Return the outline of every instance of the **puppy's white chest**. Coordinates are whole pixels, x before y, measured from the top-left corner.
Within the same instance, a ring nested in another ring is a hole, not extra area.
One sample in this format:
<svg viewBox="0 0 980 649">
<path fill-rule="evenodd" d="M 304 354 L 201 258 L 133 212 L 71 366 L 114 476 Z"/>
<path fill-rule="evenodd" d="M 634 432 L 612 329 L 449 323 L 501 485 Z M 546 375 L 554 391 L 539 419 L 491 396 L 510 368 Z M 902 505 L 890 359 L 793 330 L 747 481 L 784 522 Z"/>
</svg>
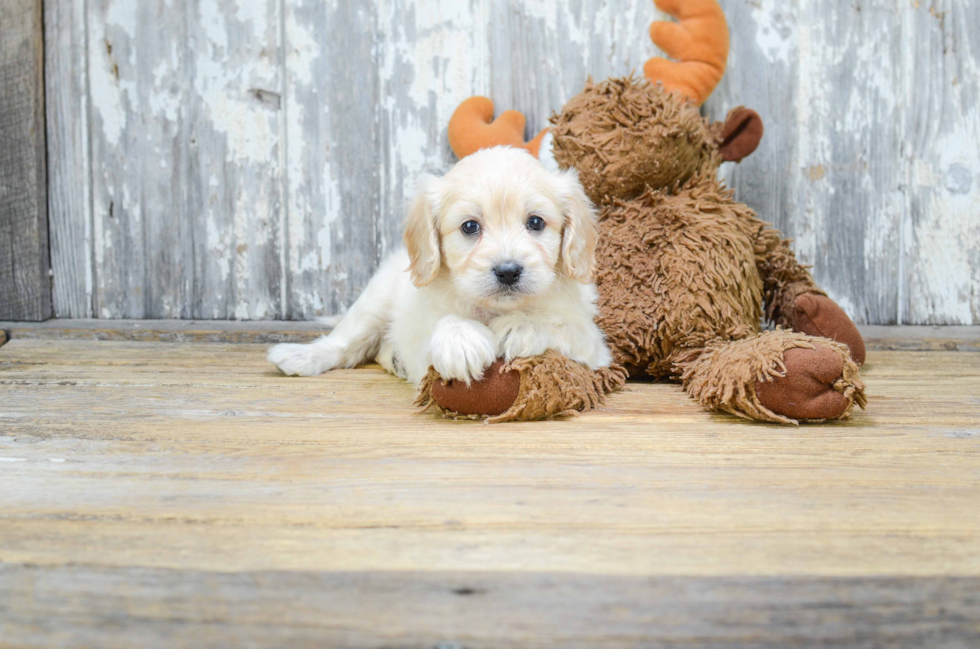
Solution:
<svg viewBox="0 0 980 649">
<path fill-rule="evenodd" d="M 501 315 L 499 312 L 481 307 L 473 307 L 470 317 L 473 319 L 478 321 L 485 325 L 489 324 L 491 320 Z"/>
</svg>

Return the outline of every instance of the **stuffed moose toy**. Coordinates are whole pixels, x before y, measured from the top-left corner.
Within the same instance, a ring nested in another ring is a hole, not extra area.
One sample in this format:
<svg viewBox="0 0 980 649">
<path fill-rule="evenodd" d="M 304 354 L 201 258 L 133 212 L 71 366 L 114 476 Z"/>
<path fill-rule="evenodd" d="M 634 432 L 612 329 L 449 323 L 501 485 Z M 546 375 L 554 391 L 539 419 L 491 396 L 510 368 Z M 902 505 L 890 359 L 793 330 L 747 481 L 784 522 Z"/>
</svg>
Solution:
<svg viewBox="0 0 980 649">
<path fill-rule="evenodd" d="M 716 0 L 655 0 L 657 7 L 678 19 L 676 23 L 655 22 L 650 29 L 653 41 L 677 62 L 656 58 L 646 62 L 643 81 L 626 78 L 588 84 L 551 119 L 551 126 L 524 142 L 525 116 L 508 110 L 494 120 L 491 100 L 473 96 L 458 107 L 449 124 L 449 142 L 460 159 L 484 147 L 503 145 L 523 148 L 550 167 L 577 170 L 587 194 L 599 210 L 599 241 L 596 254 L 599 324 L 606 334 L 616 365 L 595 373 L 555 353 L 492 365 L 482 381 L 470 385 L 443 381 L 433 370 L 422 384 L 418 404 L 438 406 L 448 416 L 489 417 L 490 421 L 542 419 L 598 407 L 606 393 L 622 387 L 625 378 L 679 379 L 687 392 L 705 407 L 759 420 L 789 424 L 849 417 L 854 404 L 866 405 L 858 368 L 865 360 L 864 340 L 851 320 L 817 285 L 778 231 L 762 221 L 716 178 L 723 161 L 738 162 L 756 149 L 764 129 L 756 112 L 736 107 L 723 123 L 708 123 L 697 111 L 725 73 L 729 41 L 726 19 Z M 762 332 L 763 316 L 777 327 Z"/>
</svg>

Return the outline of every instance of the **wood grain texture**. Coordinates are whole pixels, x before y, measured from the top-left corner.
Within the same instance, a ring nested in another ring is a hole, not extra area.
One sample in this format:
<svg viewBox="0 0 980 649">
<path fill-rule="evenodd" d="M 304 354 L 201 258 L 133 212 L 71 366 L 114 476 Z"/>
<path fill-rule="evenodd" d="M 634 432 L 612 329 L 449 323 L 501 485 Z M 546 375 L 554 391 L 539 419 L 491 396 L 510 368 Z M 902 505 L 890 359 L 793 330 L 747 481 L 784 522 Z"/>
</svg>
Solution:
<svg viewBox="0 0 980 649">
<path fill-rule="evenodd" d="M 724 171 L 739 197 L 797 241 L 794 247 L 822 285 L 858 322 L 882 324 L 975 324 L 980 322 L 980 278 L 977 265 L 980 234 L 980 151 L 975 145 L 980 135 L 977 71 L 980 67 L 980 19 L 971 0 L 823 2 L 782 3 L 773 1 L 721 0 L 733 32 L 728 74 L 706 107 L 718 119 L 736 105 L 746 104 L 760 112 L 767 128 L 760 150 L 740 165 Z"/>
<path fill-rule="evenodd" d="M 280 312 L 280 218 L 282 191 L 280 155 L 281 126 L 279 97 L 281 68 L 278 3 L 273 0 L 241 4 L 218 0 L 201 0 L 168 7 L 161 3 L 135 3 L 118 0 L 86 0 L 93 191 L 94 316 L 105 318 L 271 318 Z"/>
<path fill-rule="evenodd" d="M 870 407 L 847 422 L 790 428 L 704 413 L 674 385 L 632 383 L 601 411 L 566 421 L 490 426 L 414 414 L 411 387 L 373 367 L 305 379 L 282 378 L 264 360 L 264 348 L 254 345 L 13 340 L 0 350 L 0 589 L 9 595 L 0 609 L 0 637 L 11 646 L 162 646 L 178 637 L 185 646 L 209 646 L 239 638 L 258 647 L 290 641 L 320 646 L 434 646 L 445 640 L 468 646 L 810 646 L 969 647 L 978 630 L 980 452 L 980 371 L 969 353 L 871 352 L 867 365 Z"/>
<path fill-rule="evenodd" d="M 54 279 L 52 288 L 57 315 L 64 317 L 92 318 L 93 314 L 93 255 L 90 151 L 89 142 L 86 0 L 44 2 L 45 72 L 45 95 L 47 134 L 48 212 L 50 231 L 51 261 Z"/>
<path fill-rule="evenodd" d="M 271 344 L 281 342 L 311 342 L 331 329 L 316 322 L 252 321 L 135 320 L 109 320 L 101 319 L 71 320 L 53 319 L 40 323 L 0 322 L 0 330 L 6 330 L 11 338 L 25 339 L 157 342 L 194 342 Z M 976 346 L 980 351 L 980 326 L 976 330 Z"/>
<path fill-rule="evenodd" d="M 973 0 L 947 0 L 931 3 L 917 2 L 916 12 L 904 14 L 904 31 L 910 35 L 903 39 L 903 65 L 907 75 L 907 112 L 904 116 L 905 145 L 903 152 L 908 162 L 909 191 L 903 241 L 903 270 L 907 289 L 900 297 L 902 321 L 935 324 L 967 324 L 980 322 L 980 145 L 980 12 Z"/>
<path fill-rule="evenodd" d="M 376 38 L 379 8 L 375 2 L 292 0 L 285 3 L 286 75 L 285 85 L 287 204 L 283 215 L 285 243 L 284 304 L 280 314 L 286 318 L 306 319 L 326 313 L 341 313 L 356 299 L 381 259 L 383 244 L 378 239 L 380 188 L 378 45 Z"/>
<path fill-rule="evenodd" d="M 693 578 L 577 575 L 573 573 L 413 572 L 372 573 L 216 572 L 88 566 L 0 566 L 0 585 L 12 598 L 9 621 L 0 620 L 0 630 L 9 641 L 35 647 L 49 646 L 56 631 L 72 646 L 123 647 L 137 640 L 141 647 L 169 647 L 174 638 L 199 648 L 292 646 L 350 648 L 566 647 L 590 649 L 597 647 L 750 647 L 761 649 L 886 646 L 890 648 L 972 649 L 978 637 L 977 578 L 834 578 L 790 579 L 777 577 Z M 285 615 L 285 600 L 300 592 L 304 595 L 291 600 Z"/>
<path fill-rule="evenodd" d="M 0 321 L 0 330 L 6 330 L 11 337 L 21 339 L 171 342 L 256 343 L 265 344 L 283 342 L 310 342 L 331 329 L 319 322 L 151 320 L 56 319 L 37 323 Z M 980 326 L 898 326 L 858 325 L 869 351 L 949 351 L 980 352 Z"/>
<path fill-rule="evenodd" d="M 469 94 L 489 95 L 501 109 L 524 111 L 529 136 L 546 125 L 549 115 L 580 90 L 587 76 L 626 75 L 655 53 L 646 28 L 658 15 L 649 0 L 524 0 L 317 2 L 310 0 L 186 0 L 169 7 L 112 0 L 50 0 L 48 16 L 73 18 L 72 27 L 49 38 L 50 81 L 59 99 L 48 115 L 52 156 L 61 151 L 52 179 L 56 313 L 61 317 L 308 318 L 345 311 L 385 254 L 399 243 L 403 209 L 423 172 L 443 173 L 454 162 L 445 137 L 448 118 Z M 742 199 L 785 231 L 824 287 L 859 323 L 980 324 L 980 179 L 979 24 L 971 0 L 794 2 L 721 0 L 733 31 L 729 72 L 705 110 L 719 120 L 731 107 L 746 104 L 762 113 L 767 133 L 757 154 L 724 172 Z M 79 67 L 80 38 L 89 58 Z M 91 184 L 93 209 L 83 198 Z"/>
<path fill-rule="evenodd" d="M 882 351 L 955 351 L 980 352 L 980 326 L 898 326 L 860 325 L 859 329 L 869 350 Z"/>
<path fill-rule="evenodd" d="M 0 38 L 0 160 L 0 319 L 36 321 L 50 318 L 52 310 L 49 264 L 45 153 L 42 8 L 40 0 L 4 0 L 0 5 L 0 22 L 3 32 Z"/>
</svg>

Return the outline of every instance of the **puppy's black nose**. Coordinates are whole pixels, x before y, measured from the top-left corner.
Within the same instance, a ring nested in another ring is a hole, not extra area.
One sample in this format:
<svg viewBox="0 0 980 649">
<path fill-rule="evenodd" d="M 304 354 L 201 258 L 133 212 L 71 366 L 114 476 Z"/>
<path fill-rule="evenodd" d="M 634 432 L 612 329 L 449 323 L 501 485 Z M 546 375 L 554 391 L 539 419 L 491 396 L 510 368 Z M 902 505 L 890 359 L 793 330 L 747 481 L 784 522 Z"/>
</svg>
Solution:
<svg viewBox="0 0 980 649">
<path fill-rule="evenodd" d="M 519 264 L 512 262 L 508 262 L 497 265 L 492 269 L 499 283 L 509 286 L 515 284 L 520 278 L 523 269 Z"/>
</svg>

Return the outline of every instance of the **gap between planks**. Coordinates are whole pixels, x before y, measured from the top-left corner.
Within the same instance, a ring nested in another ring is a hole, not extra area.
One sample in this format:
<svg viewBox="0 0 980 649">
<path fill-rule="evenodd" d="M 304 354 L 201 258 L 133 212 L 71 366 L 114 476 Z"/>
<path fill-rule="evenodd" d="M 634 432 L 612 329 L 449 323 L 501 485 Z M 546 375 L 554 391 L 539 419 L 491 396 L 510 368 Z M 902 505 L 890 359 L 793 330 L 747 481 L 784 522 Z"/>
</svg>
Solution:
<svg viewBox="0 0 980 649">
<path fill-rule="evenodd" d="M 19 322 L 0 322 L 0 345 L 7 339 L 45 339 L 159 342 L 196 342 L 268 344 L 282 342 L 308 342 L 330 331 L 329 327 L 314 321 L 234 321 L 54 319 L 39 323 Z M 980 326 L 902 326 L 860 325 L 860 329 L 865 339 L 869 351 L 957 351 L 980 352 Z"/>
</svg>

